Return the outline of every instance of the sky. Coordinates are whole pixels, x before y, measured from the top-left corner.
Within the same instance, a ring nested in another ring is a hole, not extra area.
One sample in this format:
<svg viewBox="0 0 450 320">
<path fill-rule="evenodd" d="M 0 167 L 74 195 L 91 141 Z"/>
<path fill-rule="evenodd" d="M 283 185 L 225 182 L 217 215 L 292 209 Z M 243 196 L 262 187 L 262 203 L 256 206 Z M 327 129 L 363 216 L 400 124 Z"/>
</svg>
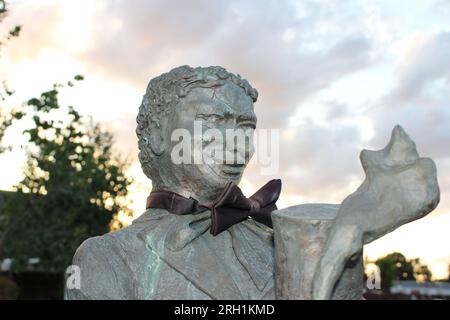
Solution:
<svg viewBox="0 0 450 320">
<path fill-rule="evenodd" d="M 14 105 L 47 89 L 55 82 L 65 82 L 76 74 L 83 74 L 86 80 L 62 93 L 62 102 L 70 104 L 112 130 L 116 137 L 116 150 L 132 162 L 129 172 L 136 180 L 131 190 L 136 215 L 144 211 L 145 200 L 152 184 L 142 173 L 137 159 L 136 116 L 149 79 L 180 65 L 202 66 L 219 65 L 246 78 L 260 93 L 255 106 L 259 128 L 280 129 L 279 170 L 272 175 L 261 175 L 257 167 L 249 167 L 240 186 L 248 196 L 271 178 L 282 178 L 283 184 L 282 195 L 278 203 L 280 208 L 303 203 L 339 203 L 359 186 L 365 177 L 358 159 L 361 149 L 379 150 L 385 146 L 395 125 L 399 123 L 416 143 L 420 155 L 432 158 L 436 163 L 441 191 L 441 201 L 437 209 L 427 217 L 404 226 L 365 247 L 365 255 L 371 260 L 394 251 L 400 251 L 410 258 L 419 257 L 429 265 L 436 278 L 446 277 L 450 256 L 450 201 L 450 0 L 412 1 L 389 0 L 375 1 L 340 0 L 336 1 L 240 1 L 92 0 L 88 1 L 10 0 L 10 14 L 0 25 L 0 35 L 18 24 L 22 25 L 22 34 L 1 51 L 0 74 L 16 92 L 9 104 Z M 16 146 L 15 150 L 0 157 L 1 172 L 0 189 L 8 190 L 21 179 L 21 170 L 25 157 L 19 146 L 25 142 L 18 127 L 9 132 L 7 139 Z"/>
</svg>

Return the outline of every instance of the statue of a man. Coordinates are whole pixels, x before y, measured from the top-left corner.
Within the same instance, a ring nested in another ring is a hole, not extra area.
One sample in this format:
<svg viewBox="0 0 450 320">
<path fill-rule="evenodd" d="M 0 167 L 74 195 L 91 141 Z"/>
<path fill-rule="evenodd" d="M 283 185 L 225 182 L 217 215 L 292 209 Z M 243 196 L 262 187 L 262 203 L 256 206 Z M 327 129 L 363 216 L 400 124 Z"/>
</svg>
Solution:
<svg viewBox="0 0 450 320">
<path fill-rule="evenodd" d="M 379 151 L 361 151 L 361 161 L 366 177 L 360 187 L 339 205 L 306 204 L 272 212 L 281 190 L 281 180 L 270 181 L 247 199 L 237 185 L 254 150 L 252 135 L 257 123 L 253 105 L 257 98 L 257 91 L 245 80 L 220 67 L 194 68 L 181 66 L 150 81 L 137 118 L 137 134 L 139 141 L 139 157 L 144 173 L 152 180 L 153 188 L 147 200 L 147 211 L 130 226 L 119 231 L 86 240 L 75 253 L 73 264 L 78 267 L 79 285 L 66 288 L 67 299 L 275 299 L 360 299 L 362 295 L 362 246 L 405 224 L 425 216 L 438 205 L 440 197 L 435 164 L 431 159 L 419 157 L 415 144 L 400 126 L 395 127 L 388 145 Z"/>
<path fill-rule="evenodd" d="M 172 141 L 172 135 L 177 129 L 191 137 L 192 149 L 181 152 L 191 160 L 195 154 L 202 153 L 209 141 L 195 139 L 195 123 L 201 123 L 202 131 L 213 129 L 226 136 L 226 131 L 240 129 L 250 133 L 255 129 L 256 121 L 253 104 L 257 99 L 258 92 L 245 80 L 219 67 L 194 68 L 183 66 L 174 69 L 151 80 L 144 96 L 137 119 L 138 126 L 136 130 L 139 141 L 139 158 L 144 172 L 152 181 L 153 190 L 147 202 L 147 211 L 129 226 L 121 230 L 86 240 L 78 249 L 72 263 L 80 268 L 81 284 L 79 289 L 66 289 L 66 298 L 71 299 L 274 299 L 274 278 L 273 237 L 272 230 L 263 216 L 246 219 L 264 209 L 263 197 L 270 198 L 266 207 L 269 216 L 279 194 L 279 182 L 274 179 L 269 187 L 278 191 L 263 190 L 250 199 L 245 198 L 236 187 L 253 152 L 251 138 L 243 144 L 239 142 L 227 152 L 244 161 L 221 161 L 197 161 L 174 163 L 173 150 L 180 141 Z M 227 208 L 224 204 L 225 198 L 231 199 L 242 216 L 236 221 L 228 221 Z"/>
</svg>

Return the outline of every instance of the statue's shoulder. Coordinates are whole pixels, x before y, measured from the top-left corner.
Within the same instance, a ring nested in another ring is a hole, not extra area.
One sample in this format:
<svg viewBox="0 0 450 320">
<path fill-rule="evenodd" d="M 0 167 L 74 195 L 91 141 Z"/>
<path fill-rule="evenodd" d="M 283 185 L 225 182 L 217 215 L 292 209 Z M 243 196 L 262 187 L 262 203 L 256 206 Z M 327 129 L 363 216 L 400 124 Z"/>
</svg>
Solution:
<svg viewBox="0 0 450 320">
<path fill-rule="evenodd" d="M 122 229 L 99 236 L 92 237 L 85 240 L 78 248 L 74 256 L 74 264 L 93 256 L 97 262 L 104 257 L 105 263 L 112 259 L 122 259 L 127 260 L 127 256 L 136 252 L 142 252 L 142 248 L 145 244 L 142 239 L 142 234 L 149 232 L 156 228 L 164 221 L 172 216 L 166 210 L 152 209 L 148 209 L 144 214 L 139 217 L 130 225 Z"/>
<path fill-rule="evenodd" d="M 114 232 L 99 236 L 88 238 L 79 246 L 74 255 L 72 265 L 78 267 L 81 278 L 81 287 L 76 289 L 66 289 L 66 299 L 125 299 L 133 296 L 133 282 L 125 277 L 130 275 L 131 271 L 130 267 L 127 262 L 130 260 L 124 246 L 124 240 L 130 232 L 124 230 L 121 232 Z"/>
<path fill-rule="evenodd" d="M 98 263 L 104 257 L 106 262 L 115 254 L 121 254 L 116 237 L 109 234 L 104 234 L 106 235 L 92 237 L 85 240 L 81 244 L 76 251 L 73 260 L 73 264 L 78 265 L 83 263 L 91 257 L 96 257 L 95 259 Z"/>
<path fill-rule="evenodd" d="M 142 216 L 137 219 L 129 226 L 122 229 L 99 236 L 88 238 L 77 249 L 73 259 L 73 265 L 78 266 L 81 274 L 81 289 L 66 290 L 66 299 L 131 299 L 135 297 L 137 288 L 140 285 L 134 281 L 140 277 L 142 272 L 141 267 L 151 253 L 146 245 L 145 239 L 145 235 L 152 232 L 162 226 L 166 220 L 164 212 L 157 212 L 147 210 Z"/>
</svg>

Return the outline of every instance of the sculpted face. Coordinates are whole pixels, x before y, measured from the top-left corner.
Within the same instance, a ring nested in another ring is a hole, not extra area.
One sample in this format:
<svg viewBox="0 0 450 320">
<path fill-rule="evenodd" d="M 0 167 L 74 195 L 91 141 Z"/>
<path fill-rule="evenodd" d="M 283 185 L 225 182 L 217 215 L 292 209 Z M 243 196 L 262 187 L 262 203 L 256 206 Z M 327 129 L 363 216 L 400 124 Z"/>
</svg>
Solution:
<svg viewBox="0 0 450 320">
<path fill-rule="evenodd" d="M 238 86 L 230 82 L 228 82 L 222 86 L 214 88 L 195 88 L 187 96 L 180 99 L 176 113 L 172 115 L 169 132 L 179 129 L 189 132 L 192 154 L 198 154 L 210 155 L 209 160 L 201 159 L 200 163 L 189 163 L 173 164 L 172 173 L 176 176 L 176 180 L 186 188 L 190 190 L 189 196 L 206 199 L 214 198 L 220 193 L 227 182 L 231 180 L 238 183 L 242 176 L 244 170 L 254 152 L 253 137 L 253 132 L 256 126 L 256 116 L 254 112 L 252 99 Z M 214 146 L 218 148 L 213 153 L 204 151 Z M 171 140 L 171 150 L 180 142 Z M 204 135 L 202 140 L 197 140 L 199 132 Z M 242 133 L 238 138 L 234 138 L 233 133 Z M 224 153 L 218 152 L 224 149 Z"/>
</svg>

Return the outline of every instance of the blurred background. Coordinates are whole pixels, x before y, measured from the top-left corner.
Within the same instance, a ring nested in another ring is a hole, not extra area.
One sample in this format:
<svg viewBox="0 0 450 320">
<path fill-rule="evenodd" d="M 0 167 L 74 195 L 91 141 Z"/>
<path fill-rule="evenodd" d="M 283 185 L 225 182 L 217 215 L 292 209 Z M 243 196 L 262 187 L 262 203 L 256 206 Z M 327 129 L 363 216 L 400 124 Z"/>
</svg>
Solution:
<svg viewBox="0 0 450 320">
<path fill-rule="evenodd" d="M 280 129 L 279 168 L 274 175 L 262 175 L 257 165 L 248 167 L 241 185 L 248 196 L 269 179 L 281 178 L 284 184 L 278 207 L 315 202 L 339 203 L 359 186 L 365 176 L 358 161 L 361 149 L 380 149 L 388 142 L 392 128 L 399 123 L 416 143 L 420 154 L 435 160 L 441 189 L 441 204 L 429 216 L 404 226 L 365 247 L 366 272 L 370 281 L 381 275 L 381 289 L 367 290 L 366 298 L 417 299 L 449 297 L 450 241 L 450 93 L 450 2 L 446 0 L 414 1 L 387 0 L 295 1 L 222 1 L 103 0 L 83 1 L 30 0 L 0 1 L 0 201 L 0 299 L 61 299 L 65 269 L 79 244 L 87 238 L 124 227 L 144 212 L 146 199 L 152 183 L 142 173 L 138 162 L 135 118 L 149 79 L 180 65 L 202 66 L 219 65 L 246 78 L 260 93 L 255 105 L 259 129 Z"/>
</svg>

